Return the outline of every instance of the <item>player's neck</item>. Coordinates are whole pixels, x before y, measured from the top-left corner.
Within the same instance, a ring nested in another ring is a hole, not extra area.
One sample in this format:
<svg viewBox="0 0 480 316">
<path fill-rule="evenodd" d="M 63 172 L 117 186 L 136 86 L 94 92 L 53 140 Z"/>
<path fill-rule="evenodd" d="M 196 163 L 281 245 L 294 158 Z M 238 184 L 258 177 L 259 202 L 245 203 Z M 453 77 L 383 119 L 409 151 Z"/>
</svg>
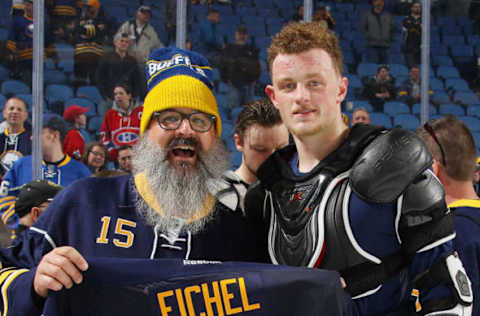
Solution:
<svg viewBox="0 0 480 316">
<path fill-rule="evenodd" d="M 243 160 L 242 159 L 242 163 L 240 166 L 236 171 L 235 169 L 235 174 L 239 176 L 245 183 L 250 184 L 251 184 L 257 180 L 257 178 L 248 168 L 245 164 Z"/>
<path fill-rule="evenodd" d="M 320 132 L 314 135 L 303 137 L 300 139 L 294 136 L 295 141 L 298 153 L 298 161 L 299 159 L 298 171 L 305 173 L 310 172 L 315 166 L 337 148 L 344 140 L 348 135 L 349 128 L 343 124 L 339 124 L 337 128 L 332 131 L 331 129 L 324 132 Z"/>
<path fill-rule="evenodd" d="M 444 186 L 446 194 L 446 199 L 447 205 L 457 200 L 466 199 L 474 200 L 480 198 L 475 191 L 472 182 L 468 181 L 456 181 L 451 179 L 446 183 L 441 182 Z"/>
<path fill-rule="evenodd" d="M 61 160 L 65 157 L 65 155 L 62 150 L 61 147 L 59 147 L 46 152 L 43 152 L 43 158 L 45 162 L 51 162 L 49 163 L 57 162 Z"/>
</svg>

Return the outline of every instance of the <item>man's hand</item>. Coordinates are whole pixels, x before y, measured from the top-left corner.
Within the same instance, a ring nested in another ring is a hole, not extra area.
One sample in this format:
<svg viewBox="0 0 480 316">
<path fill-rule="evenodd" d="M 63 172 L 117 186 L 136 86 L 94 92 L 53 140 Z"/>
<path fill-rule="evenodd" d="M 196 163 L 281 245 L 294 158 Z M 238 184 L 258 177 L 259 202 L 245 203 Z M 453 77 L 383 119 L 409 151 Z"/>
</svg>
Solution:
<svg viewBox="0 0 480 316">
<path fill-rule="evenodd" d="M 74 283 L 79 284 L 83 281 L 82 271 L 86 271 L 88 268 L 88 264 L 78 251 L 71 247 L 65 246 L 54 249 L 45 255 L 44 255 L 37 268 L 36 271 L 33 284 L 35 292 L 41 297 L 45 298 L 48 294 L 48 290 L 58 291 L 65 287 L 70 289 Z"/>
</svg>

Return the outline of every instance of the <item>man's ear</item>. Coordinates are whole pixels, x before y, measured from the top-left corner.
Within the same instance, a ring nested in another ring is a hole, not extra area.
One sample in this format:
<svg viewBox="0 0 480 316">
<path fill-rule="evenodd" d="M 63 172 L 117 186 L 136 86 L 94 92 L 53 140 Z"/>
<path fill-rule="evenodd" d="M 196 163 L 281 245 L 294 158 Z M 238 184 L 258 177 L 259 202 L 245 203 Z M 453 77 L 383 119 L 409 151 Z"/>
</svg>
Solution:
<svg viewBox="0 0 480 316">
<path fill-rule="evenodd" d="M 31 211 L 30 212 L 31 217 L 33 222 L 35 222 L 41 214 L 41 211 L 39 207 L 32 207 Z"/>
<path fill-rule="evenodd" d="M 236 133 L 234 135 L 234 139 L 236 148 L 239 152 L 243 152 L 243 141 L 241 137 Z"/>
<path fill-rule="evenodd" d="M 444 167 L 435 159 L 433 159 L 432 170 L 436 177 L 439 178 L 440 178 L 440 170 Z"/>
<path fill-rule="evenodd" d="M 275 91 L 273 86 L 271 85 L 267 85 L 265 88 L 265 92 L 268 97 L 269 97 L 271 101 L 278 110 L 278 102 L 276 100 L 275 95 Z"/>
</svg>

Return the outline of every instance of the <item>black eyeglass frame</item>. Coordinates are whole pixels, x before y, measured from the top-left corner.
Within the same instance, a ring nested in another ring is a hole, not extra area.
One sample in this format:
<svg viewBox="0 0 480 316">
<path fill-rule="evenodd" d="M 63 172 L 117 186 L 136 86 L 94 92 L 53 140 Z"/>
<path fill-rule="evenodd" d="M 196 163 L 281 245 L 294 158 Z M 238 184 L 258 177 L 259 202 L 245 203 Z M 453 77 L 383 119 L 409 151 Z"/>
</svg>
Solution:
<svg viewBox="0 0 480 316">
<path fill-rule="evenodd" d="M 172 109 L 167 109 L 167 110 L 156 112 L 153 115 L 157 121 L 158 125 L 163 129 L 168 130 L 174 130 L 178 129 L 184 120 L 187 119 L 189 123 L 191 129 L 197 132 L 203 133 L 208 132 L 211 128 L 216 122 L 217 119 L 215 115 L 210 114 L 198 111 L 196 111 L 189 113 L 183 113 L 179 111 Z M 181 118 L 178 122 L 177 126 L 174 128 L 168 128 L 162 125 L 160 121 L 160 115 L 166 112 L 173 112 L 178 114 L 182 117 Z M 194 127 L 191 121 L 191 116 L 196 114 L 201 114 L 206 116 L 210 123 L 210 125 L 204 130 L 200 130 Z"/>
<path fill-rule="evenodd" d="M 447 165 L 446 162 L 446 158 L 445 153 L 443 147 L 440 142 L 436 135 L 436 134 L 433 128 L 429 123 L 430 122 L 426 122 L 423 126 L 424 128 L 434 140 L 435 142 L 438 146 L 440 150 L 442 158 L 443 164 L 446 168 Z"/>
</svg>

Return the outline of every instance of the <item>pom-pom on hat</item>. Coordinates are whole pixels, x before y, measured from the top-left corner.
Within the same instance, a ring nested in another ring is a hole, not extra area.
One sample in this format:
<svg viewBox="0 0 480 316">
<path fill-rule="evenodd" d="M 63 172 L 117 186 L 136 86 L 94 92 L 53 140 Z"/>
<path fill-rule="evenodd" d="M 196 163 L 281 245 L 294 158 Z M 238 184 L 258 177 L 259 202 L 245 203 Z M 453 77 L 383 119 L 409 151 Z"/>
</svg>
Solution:
<svg viewBox="0 0 480 316">
<path fill-rule="evenodd" d="M 144 101 L 140 129 L 142 136 L 147 128 L 153 113 L 173 108 L 187 108 L 213 115 L 216 117 L 216 127 L 218 139 L 221 137 L 221 122 L 215 97 L 213 91 L 213 79 L 212 81 L 213 70 L 206 58 L 199 54 L 194 52 L 175 48 L 168 47 L 158 49 L 153 51 L 146 62 L 147 94 Z"/>
</svg>

